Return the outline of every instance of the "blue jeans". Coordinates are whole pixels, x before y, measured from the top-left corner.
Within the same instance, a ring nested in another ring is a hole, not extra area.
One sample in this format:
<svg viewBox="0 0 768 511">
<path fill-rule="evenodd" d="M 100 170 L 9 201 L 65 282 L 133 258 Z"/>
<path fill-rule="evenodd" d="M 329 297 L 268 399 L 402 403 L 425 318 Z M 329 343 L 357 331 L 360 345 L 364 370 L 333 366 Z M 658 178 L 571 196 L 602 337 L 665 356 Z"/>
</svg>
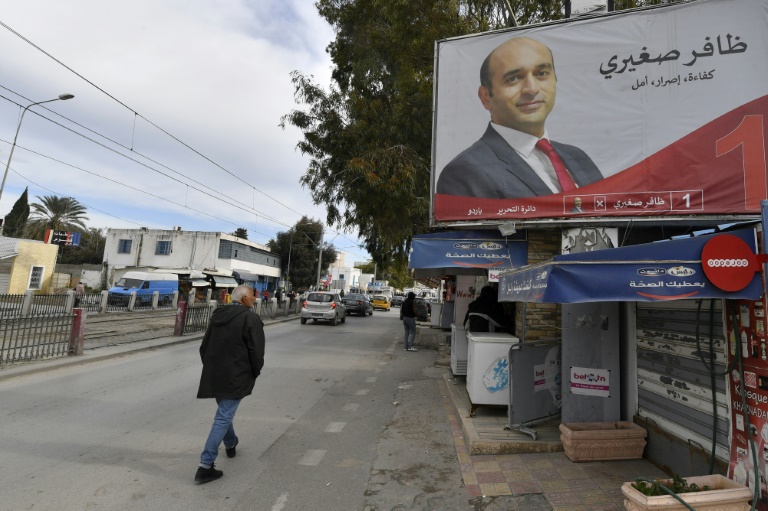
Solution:
<svg viewBox="0 0 768 511">
<path fill-rule="evenodd" d="M 221 399 L 217 398 L 218 408 L 214 418 L 213 424 L 200 459 L 200 467 L 209 468 L 214 462 L 218 454 L 218 449 L 223 440 L 225 447 L 231 447 L 235 446 L 237 438 L 234 431 L 233 422 L 235 413 L 240 403 L 241 399 Z"/>
<path fill-rule="evenodd" d="M 404 347 L 406 348 L 413 347 L 415 338 L 416 330 L 416 319 L 412 317 L 403 317 L 404 333 Z"/>
</svg>

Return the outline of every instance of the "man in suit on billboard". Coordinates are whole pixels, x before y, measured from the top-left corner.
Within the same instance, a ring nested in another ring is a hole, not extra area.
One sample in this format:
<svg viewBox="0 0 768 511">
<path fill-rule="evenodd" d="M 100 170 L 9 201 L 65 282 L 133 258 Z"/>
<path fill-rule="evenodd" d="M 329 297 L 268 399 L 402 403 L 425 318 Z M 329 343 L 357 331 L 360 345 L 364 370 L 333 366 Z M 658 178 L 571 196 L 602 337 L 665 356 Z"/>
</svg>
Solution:
<svg viewBox="0 0 768 511">
<path fill-rule="evenodd" d="M 491 120 L 482 138 L 454 158 L 441 172 L 437 185 L 437 193 L 442 194 L 498 199 L 534 197 L 570 191 L 602 179 L 603 175 L 586 153 L 574 146 L 549 141 L 544 122 L 555 104 L 556 88 L 555 68 L 551 49 L 539 42 L 526 37 L 516 37 L 505 42 L 491 52 L 481 66 L 478 95 L 484 107 L 490 112 Z"/>
</svg>

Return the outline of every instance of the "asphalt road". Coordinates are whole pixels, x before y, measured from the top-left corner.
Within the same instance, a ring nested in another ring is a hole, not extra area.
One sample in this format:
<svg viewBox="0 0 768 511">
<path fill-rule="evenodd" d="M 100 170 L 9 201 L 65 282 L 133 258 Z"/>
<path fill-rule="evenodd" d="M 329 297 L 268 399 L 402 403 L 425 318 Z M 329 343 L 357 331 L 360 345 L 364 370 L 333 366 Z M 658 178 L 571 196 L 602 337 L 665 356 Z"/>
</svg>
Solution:
<svg viewBox="0 0 768 511">
<path fill-rule="evenodd" d="M 371 317 L 349 317 L 343 325 L 283 323 L 267 327 L 266 365 L 253 394 L 242 402 L 234 423 L 240 442 L 236 459 L 227 459 L 221 448 L 217 466 L 224 471 L 223 479 L 199 486 L 192 480 L 215 410 L 215 401 L 195 399 L 200 370 L 197 342 L 9 379 L 0 383 L 2 399 L 0 438 L 1 510 L 194 510 L 201 509 L 289 511 L 308 510 L 358 510 L 475 509 L 465 494 L 439 385 L 445 367 L 435 367 L 435 351 L 405 352 L 402 348 L 399 308 L 388 312 L 378 311 Z"/>
</svg>

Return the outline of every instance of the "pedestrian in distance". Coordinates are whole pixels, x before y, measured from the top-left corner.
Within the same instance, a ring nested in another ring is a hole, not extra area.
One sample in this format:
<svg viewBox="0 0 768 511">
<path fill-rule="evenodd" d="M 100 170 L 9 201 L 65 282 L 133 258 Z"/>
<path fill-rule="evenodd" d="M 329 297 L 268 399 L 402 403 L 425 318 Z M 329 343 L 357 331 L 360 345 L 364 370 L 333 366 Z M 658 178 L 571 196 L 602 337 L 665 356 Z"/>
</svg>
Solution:
<svg viewBox="0 0 768 511">
<path fill-rule="evenodd" d="M 402 302 L 400 313 L 400 318 L 403 322 L 404 328 L 404 351 L 419 351 L 414 347 L 414 343 L 416 331 L 416 314 L 414 308 L 415 293 L 409 291 L 407 298 Z"/>
<path fill-rule="evenodd" d="M 80 282 L 76 285 L 75 290 L 75 297 L 74 306 L 75 308 L 79 307 L 82 298 L 84 294 L 84 286 L 82 282 Z"/>
<path fill-rule="evenodd" d="M 242 399 L 252 393 L 257 378 L 264 364 L 265 339 L 262 320 L 252 309 L 255 299 L 252 287 L 241 285 L 233 290 L 231 297 L 233 305 L 217 308 L 213 313 L 199 350 L 203 365 L 197 398 L 215 398 L 218 406 L 210 432 L 201 455 L 195 478 L 196 483 L 206 483 L 222 477 L 223 471 L 216 469 L 214 463 L 217 457 L 220 444 L 224 442 L 227 458 L 234 458 L 239 441 L 233 426 L 234 415 Z"/>
</svg>

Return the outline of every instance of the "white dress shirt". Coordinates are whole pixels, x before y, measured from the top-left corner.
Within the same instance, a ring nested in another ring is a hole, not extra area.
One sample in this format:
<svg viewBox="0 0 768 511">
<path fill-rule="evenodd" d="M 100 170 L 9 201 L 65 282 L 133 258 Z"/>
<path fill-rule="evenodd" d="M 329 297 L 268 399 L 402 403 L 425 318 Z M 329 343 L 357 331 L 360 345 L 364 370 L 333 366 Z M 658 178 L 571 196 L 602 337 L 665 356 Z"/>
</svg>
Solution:
<svg viewBox="0 0 768 511">
<path fill-rule="evenodd" d="M 491 125 L 534 171 L 550 189 L 554 193 L 560 193 L 561 191 L 556 172 L 548 156 L 534 147 L 540 138 L 491 122 Z M 546 129 L 542 137 L 548 139 L 548 135 Z"/>
</svg>

